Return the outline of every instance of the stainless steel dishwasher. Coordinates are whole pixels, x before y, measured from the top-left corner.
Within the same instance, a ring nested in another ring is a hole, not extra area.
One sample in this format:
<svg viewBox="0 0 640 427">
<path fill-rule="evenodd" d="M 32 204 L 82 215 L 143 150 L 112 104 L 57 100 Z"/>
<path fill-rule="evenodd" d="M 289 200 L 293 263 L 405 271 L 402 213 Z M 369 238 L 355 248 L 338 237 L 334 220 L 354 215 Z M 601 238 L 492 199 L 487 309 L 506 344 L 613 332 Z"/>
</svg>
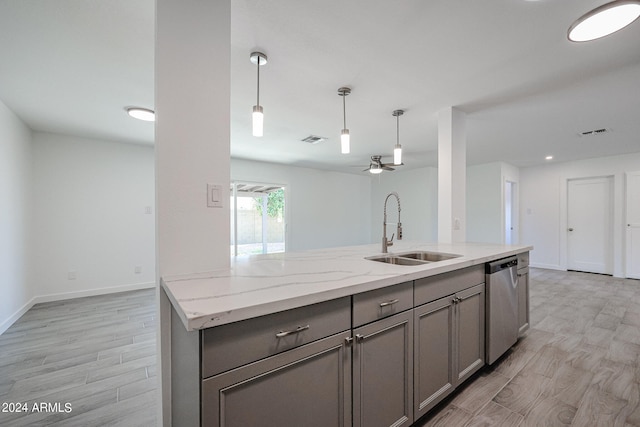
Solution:
<svg viewBox="0 0 640 427">
<path fill-rule="evenodd" d="M 514 344 L 516 343 L 518 335 L 518 303 L 517 280 L 517 257 L 513 256 L 492 262 L 486 264 L 486 296 L 487 300 L 486 307 L 486 360 L 488 364 L 492 364 Z"/>
</svg>

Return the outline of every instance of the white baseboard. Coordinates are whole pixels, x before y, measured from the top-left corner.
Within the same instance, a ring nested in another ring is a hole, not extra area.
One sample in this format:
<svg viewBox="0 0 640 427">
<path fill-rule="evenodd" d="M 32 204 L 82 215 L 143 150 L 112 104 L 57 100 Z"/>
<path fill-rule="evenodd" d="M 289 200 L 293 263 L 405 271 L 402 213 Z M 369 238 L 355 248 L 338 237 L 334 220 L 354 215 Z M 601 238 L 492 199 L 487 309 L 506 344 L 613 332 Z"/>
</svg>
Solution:
<svg viewBox="0 0 640 427">
<path fill-rule="evenodd" d="M 77 298 L 115 293 L 152 288 L 156 286 L 156 282 L 144 282 L 132 284 L 116 286 L 112 287 L 98 288 L 80 291 L 67 292 L 44 295 L 39 295 L 32 298 L 12 315 L 0 324 L 0 334 L 4 333 L 12 325 L 31 308 L 36 304 L 40 303 L 56 301 Z"/>
<path fill-rule="evenodd" d="M 100 295 L 130 291 L 135 290 L 146 289 L 154 287 L 157 283 L 153 282 L 143 282 L 145 283 L 140 283 L 102 288 L 98 288 L 80 291 L 67 292 L 45 295 L 41 295 L 34 297 L 34 304 L 48 302 L 77 298 Z"/>
<path fill-rule="evenodd" d="M 12 315 L 0 324 L 0 335 L 2 334 L 33 306 L 35 304 L 34 301 L 35 298 L 31 298 L 31 299 Z"/>
<path fill-rule="evenodd" d="M 535 263 L 530 263 L 530 267 L 537 268 L 555 270 L 565 271 L 567 270 L 562 268 L 558 265 L 553 264 Z"/>
</svg>

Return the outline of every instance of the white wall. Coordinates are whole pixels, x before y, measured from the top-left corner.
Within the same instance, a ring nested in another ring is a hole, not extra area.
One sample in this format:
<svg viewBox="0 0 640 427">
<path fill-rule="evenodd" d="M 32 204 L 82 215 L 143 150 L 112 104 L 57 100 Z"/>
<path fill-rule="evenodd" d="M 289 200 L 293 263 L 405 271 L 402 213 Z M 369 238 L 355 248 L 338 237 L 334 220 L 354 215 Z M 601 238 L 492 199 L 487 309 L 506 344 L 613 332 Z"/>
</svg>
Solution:
<svg viewBox="0 0 640 427">
<path fill-rule="evenodd" d="M 502 204 L 501 163 L 497 162 L 488 164 L 469 166 L 467 170 L 467 187 L 466 191 L 467 201 L 466 209 L 467 227 L 467 242 L 479 242 L 502 243 Z"/>
<path fill-rule="evenodd" d="M 614 276 L 623 276 L 624 258 L 624 235 L 625 231 L 624 214 L 624 172 L 640 171 L 640 153 L 561 163 L 554 163 L 542 166 L 520 169 L 521 190 L 520 195 L 521 204 L 520 225 L 521 229 L 520 236 L 522 244 L 530 244 L 534 246 L 531 256 L 531 262 L 533 266 L 556 269 L 566 269 L 567 187 L 567 180 L 572 179 L 605 176 L 613 176 L 614 184 L 614 245 Z"/>
<path fill-rule="evenodd" d="M 504 243 L 505 235 L 505 202 L 504 198 L 505 182 L 509 181 L 516 184 L 515 209 L 518 210 L 519 178 L 519 168 L 502 162 L 495 162 L 486 164 L 469 166 L 467 170 L 467 188 L 466 192 L 467 202 L 467 226 L 466 241 L 473 242 Z M 513 225 L 515 235 L 518 236 L 518 222 L 516 218 Z"/>
<path fill-rule="evenodd" d="M 0 281 L 2 294 L 0 298 L 0 333 L 2 333 L 30 307 L 29 302 L 33 295 L 29 270 L 30 259 L 28 246 L 30 230 L 31 198 L 32 150 L 30 129 L 0 100 Z"/>
<path fill-rule="evenodd" d="M 368 176 L 364 176 L 268 163 L 236 159 L 231 159 L 231 180 L 286 185 L 286 201 L 285 212 L 287 224 L 287 251 L 298 251 L 318 248 L 365 244 L 370 243 L 371 205 L 371 182 Z"/>
<path fill-rule="evenodd" d="M 44 133 L 33 133 L 34 179 L 33 257 L 30 264 L 33 271 L 37 302 L 54 299 L 67 298 L 153 286 L 155 281 L 154 152 L 152 147 Z M 69 280 L 68 271 L 76 271 L 76 280 Z M 134 273 L 134 266 L 141 266 L 141 274 Z M 148 206 L 152 211 L 145 213 Z"/>
<path fill-rule="evenodd" d="M 438 169 L 431 167 L 426 167 L 404 171 L 384 172 L 371 178 L 371 186 L 372 190 L 370 210 L 371 222 L 371 234 L 373 242 L 381 242 L 382 238 L 383 208 L 386 196 L 394 190 L 398 193 L 401 203 L 401 221 L 403 225 L 403 240 L 436 242 L 438 234 L 437 222 L 438 210 Z M 387 222 L 397 222 L 397 210 L 395 199 L 390 198 L 387 204 Z M 395 231 L 395 227 L 388 227 L 387 234 L 389 239 Z"/>
</svg>

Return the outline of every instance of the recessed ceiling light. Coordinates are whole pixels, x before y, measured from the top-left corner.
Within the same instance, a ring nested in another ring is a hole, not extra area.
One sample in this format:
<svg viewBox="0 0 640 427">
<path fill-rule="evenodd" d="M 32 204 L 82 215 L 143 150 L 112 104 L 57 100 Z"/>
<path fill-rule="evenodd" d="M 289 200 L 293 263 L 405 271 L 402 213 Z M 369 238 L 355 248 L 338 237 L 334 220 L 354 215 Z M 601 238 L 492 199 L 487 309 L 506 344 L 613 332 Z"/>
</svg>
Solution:
<svg viewBox="0 0 640 427">
<path fill-rule="evenodd" d="M 138 107 L 127 107 L 126 110 L 129 115 L 134 118 L 145 121 L 151 121 L 151 122 L 155 121 L 155 115 L 154 111 L 149 109 Z"/>
<path fill-rule="evenodd" d="M 627 26 L 636 20 L 640 15 L 640 0 L 616 0 L 598 7 L 585 14 L 573 23 L 569 28 L 567 36 L 570 41 L 579 42 L 594 40 L 611 34 Z"/>
<path fill-rule="evenodd" d="M 545 160 L 552 160 L 553 158 L 553 156 L 551 155 L 549 155 L 545 157 Z"/>
</svg>

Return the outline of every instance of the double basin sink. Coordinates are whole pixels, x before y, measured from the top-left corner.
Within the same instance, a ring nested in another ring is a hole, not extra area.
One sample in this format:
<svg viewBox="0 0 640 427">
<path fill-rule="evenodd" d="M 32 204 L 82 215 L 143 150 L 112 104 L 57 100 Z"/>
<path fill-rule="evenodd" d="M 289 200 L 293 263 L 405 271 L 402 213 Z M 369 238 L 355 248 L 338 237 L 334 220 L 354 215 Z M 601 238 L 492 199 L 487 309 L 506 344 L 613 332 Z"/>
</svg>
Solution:
<svg viewBox="0 0 640 427">
<path fill-rule="evenodd" d="M 421 251 L 413 251 L 415 252 L 410 252 L 394 254 L 381 255 L 366 257 L 365 259 L 389 264 L 410 266 L 423 265 L 429 263 L 441 261 L 459 257 L 462 255 L 437 252 Z"/>
</svg>

